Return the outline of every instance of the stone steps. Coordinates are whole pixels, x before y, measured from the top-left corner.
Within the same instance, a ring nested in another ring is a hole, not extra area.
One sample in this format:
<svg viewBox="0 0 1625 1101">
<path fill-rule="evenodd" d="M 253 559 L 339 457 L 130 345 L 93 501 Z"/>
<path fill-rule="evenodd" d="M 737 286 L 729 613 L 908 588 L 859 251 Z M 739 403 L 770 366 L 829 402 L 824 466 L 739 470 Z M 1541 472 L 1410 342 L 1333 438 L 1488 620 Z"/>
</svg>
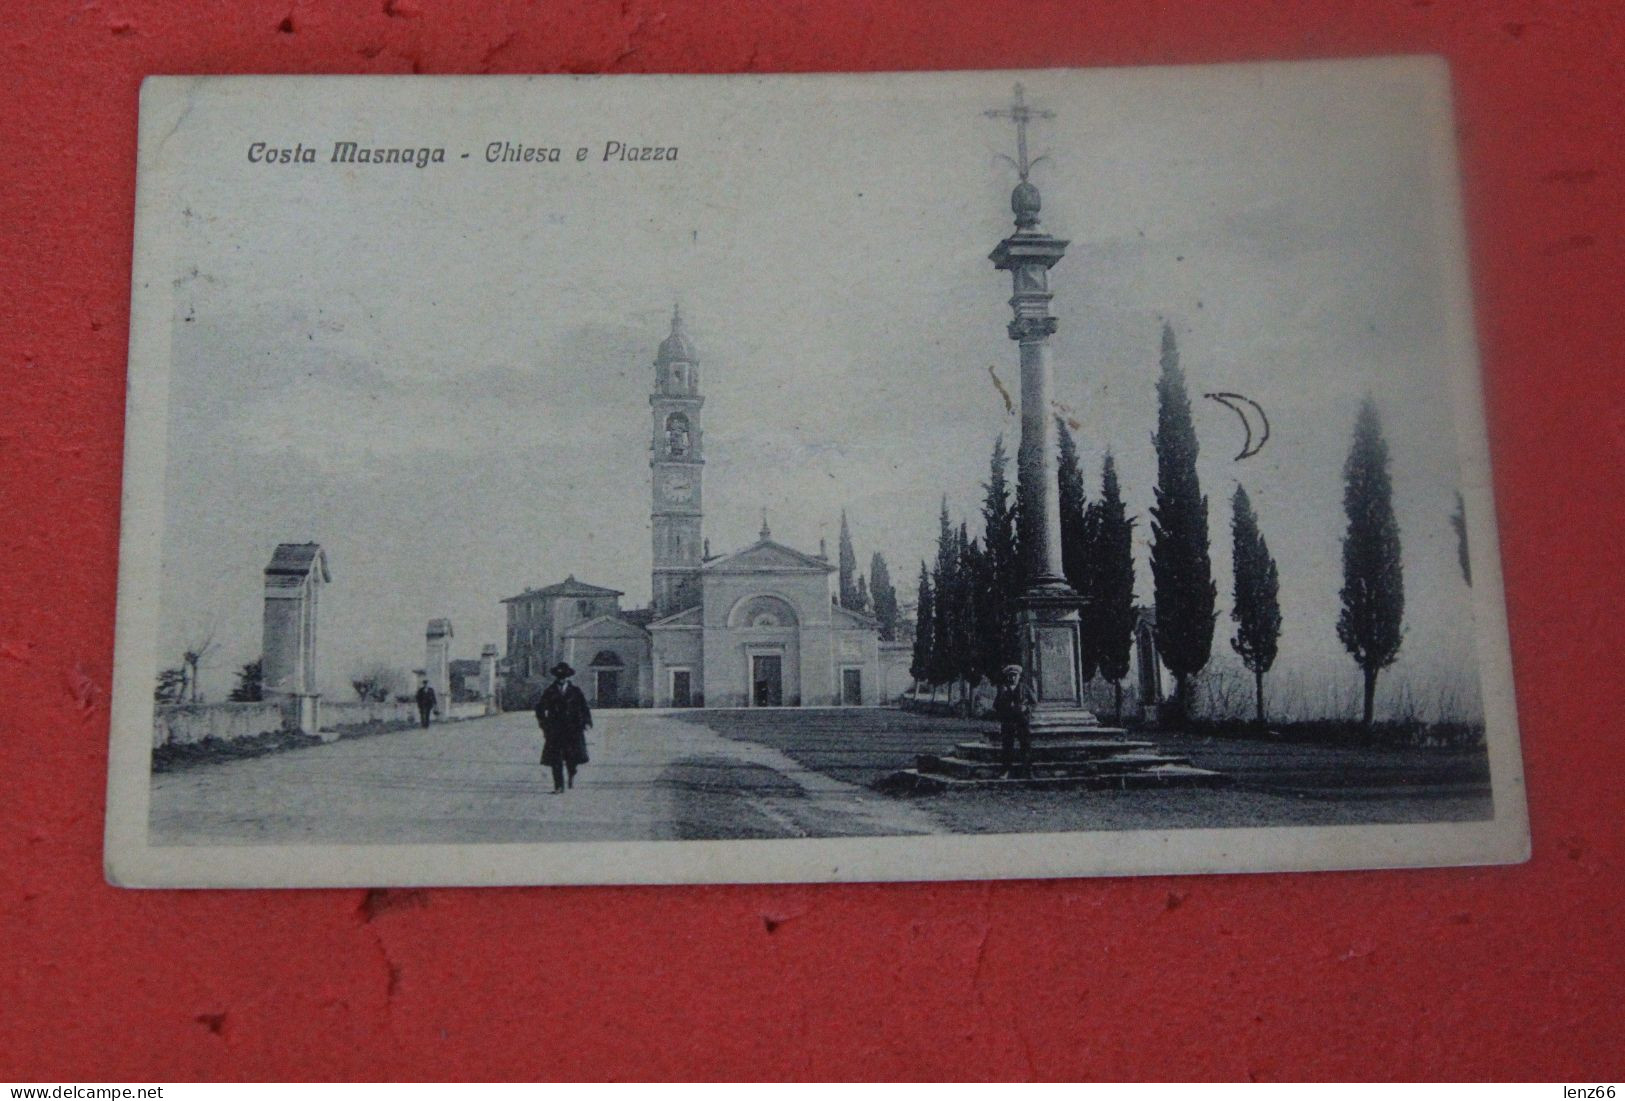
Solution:
<svg viewBox="0 0 1625 1101">
<path fill-rule="evenodd" d="M 1074 738 L 1051 741 L 1033 740 L 1031 753 L 1033 761 L 1084 761 L 1107 757 L 1130 751 L 1155 751 L 1155 743 L 1121 738 L 1102 737 L 1098 738 Z M 992 741 L 968 741 L 955 744 L 952 756 L 975 761 L 999 761 L 1003 755 L 1000 745 Z"/>
<path fill-rule="evenodd" d="M 1126 735 L 1124 728 L 1103 726 L 1091 712 L 1067 709 L 1045 710 L 1036 711 L 1029 717 L 1029 727 L 1036 738 L 1048 735 L 1095 737 L 1122 737 Z"/>
<path fill-rule="evenodd" d="M 1195 766 L 1187 756 L 1161 751 L 1154 742 L 1129 738 L 1121 728 L 1071 725 L 1057 736 L 1044 737 L 1036 731 L 1025 764 L 1018 749 L 1012 775 L 1006 776 L 1001 745 L 992 740 L 961 741 L 947 752 L 919 754 L 914 768 L 894 773 L 880 784 L 883 790 L 931 793 L 978 788 L 994 789 L 1095 788 L 1115 789 L 1182 786 L 1216 786 L 1230 782 L 1228 776 Z"/>
<path fill-rule="evenodd" d="M 1067 776 L 1085 777 L 1110 773 L 1143 770 L 1162 765 L 1190 766 L 1189 758 L 1153 753 L 1135 753 L 1101 757 L 1090 760 L 1040 760 L 1035 756 L 1028 770 L 1036 777 Z M 967 779 L 999 779 L 1004 769 L 999 760 L 973 760 L 955 756 L 919 755 L 917 770 Z M 1018 758 L 1016 769 L 1023 770 Z"/>
<path fill-rule="evenodd" d="M 1170 787 L 1221 787 L 1230 781 L 1223 774 L 1185 764 L 1170 763 L 1124 769 L 1105 769 L 1089 774 L 1081 773 L 1002 778 L 967 778 L 919 769 L 903 770 L 888 777 L 884 783 L 885 790 L 929 794 L 976 790 L 994 791 L 1103 789 L 1108 790 L 1147 789 Z"/>
</svg>

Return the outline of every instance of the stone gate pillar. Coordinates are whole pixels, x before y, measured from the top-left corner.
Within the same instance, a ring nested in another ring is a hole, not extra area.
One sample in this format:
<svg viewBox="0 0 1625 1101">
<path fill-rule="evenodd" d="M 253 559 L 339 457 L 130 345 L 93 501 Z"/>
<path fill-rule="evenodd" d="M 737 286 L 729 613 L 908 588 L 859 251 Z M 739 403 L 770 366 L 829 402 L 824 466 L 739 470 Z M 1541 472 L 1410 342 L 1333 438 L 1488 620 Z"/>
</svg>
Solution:
<svg viewBox="0 0 1625 1101">
<path fill-rule="evenodd" d="M 449 715 L 451 700 L 450 663 L 450 646 L 453 635 L 452 625 L 449 619 L 439 618 L 428 621 L 426 633 L 426 680 L 436 693 L 436 714 L 443 719 Z"/>
<path fill-rule="evenodd" d="M 486 714 L 495 714 L 499 711 L 497 681 L 497 668 L 498 650 L 495 644 L 487 644 L 483 645 L 480 656 L 480 690 L 485 703 Z"/>
<path fill-rule="evenodd" d="M 316 663 L 317 620 L 320 588 L 330 580 L 325 551 L 316 543 L 295 544 L 279 544 L 264 572 L 264 609 L 262 647 L 262 691 L 265 699 L 284 703 L 284 727 L 308 734 L 320 734 L 320 707 Z"/>
</svg>

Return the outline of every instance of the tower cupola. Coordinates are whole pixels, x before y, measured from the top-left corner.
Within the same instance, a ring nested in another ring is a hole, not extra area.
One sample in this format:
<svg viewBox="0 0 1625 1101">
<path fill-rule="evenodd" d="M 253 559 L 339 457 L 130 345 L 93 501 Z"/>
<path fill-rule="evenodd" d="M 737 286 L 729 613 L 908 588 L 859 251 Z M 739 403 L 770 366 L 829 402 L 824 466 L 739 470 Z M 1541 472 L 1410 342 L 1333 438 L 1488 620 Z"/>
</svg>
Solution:
<svg viewBox="0 0 1625 1101">
<path fill-rule="evenodd" d="M 674 307 L 670 333 L 662 342 L 659 347 L 656 360 L 656 365 L 667 365 L 675 363 L 698 364 L 698 358 L 694 347 L 684 328 L 680 307 Z"/>
</svg>

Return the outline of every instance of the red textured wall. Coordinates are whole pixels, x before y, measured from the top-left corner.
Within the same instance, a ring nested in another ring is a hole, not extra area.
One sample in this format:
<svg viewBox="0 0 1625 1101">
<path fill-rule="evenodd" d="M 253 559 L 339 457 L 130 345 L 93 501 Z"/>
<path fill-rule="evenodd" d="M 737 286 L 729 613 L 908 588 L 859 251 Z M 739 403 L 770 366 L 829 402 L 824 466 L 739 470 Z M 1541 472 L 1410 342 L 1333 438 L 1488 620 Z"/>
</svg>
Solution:
<svg viewBox="0 0 1625 1101">
<path fill-rule="evenodd" d="M 1621 794 L 1625 763 L 1620 477 L 1625 465 L 1621 234 L 1625 164 L 1625 16 L 1617 3 L 1495 0 L 1089 2 L 489 3 L 480 14 L 425 0 L 169 2 L 41 0 L 10 5 L 0 26 L 0 286 L 3 290 L 0 491 L 5 495 L 0 613 L 0 1079 L 607 1076 L 886 1077 L 1497 1077 L 1619 1080 L 1622 1071 Z M 101 843 L 119 503 L 138 80 L 147 73 L 703 72 L 1100 65 L 1317 57 L 1419 51 L 1444 53 L 1455 67 L 1509 606 L 1534 832 L 1534 861 L 1512 869 L 891 886 L 446 890 L 372 898 L 358 891 L 144 893 L 112 890 L 101 879 Z"/>
</svg>

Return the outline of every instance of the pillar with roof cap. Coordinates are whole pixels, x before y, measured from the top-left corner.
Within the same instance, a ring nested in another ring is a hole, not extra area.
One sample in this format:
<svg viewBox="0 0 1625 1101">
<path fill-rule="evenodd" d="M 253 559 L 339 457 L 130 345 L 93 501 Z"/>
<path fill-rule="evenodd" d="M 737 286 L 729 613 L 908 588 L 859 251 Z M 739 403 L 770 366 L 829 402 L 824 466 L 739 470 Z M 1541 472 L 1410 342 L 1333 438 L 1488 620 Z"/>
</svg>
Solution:
<svg viewBox="0 0 1625 1101">
<path fill-rule="evenodd" d="M 494 644 L 488 643 L 483 646 L 480 655 L 480 690 L 487 714 L 495 714 L 500 710 L 497 677 L 498 647 Z"/>
<path fill-rule="evenodd" d="M 308 734 L 320 733 L 320 700 L 316 667 L 317 615 L 320 590 L 330 579 L 325 551 L 316 543 L 278 544 L 264 572 L 264 603 L 261 668 L 263 698 L 284 703 L 284 726 Z"/>
<path fill-rule="evenodd" d="M 444 617 L 428 620 L 426 631 L 426 659 L 425 678 L 436 694 L 436 715 L 443 719 L 448 716 L 451 699 L 450 660 L 450 645 L 454 634 L 450 620 Z"/>
</svg>

